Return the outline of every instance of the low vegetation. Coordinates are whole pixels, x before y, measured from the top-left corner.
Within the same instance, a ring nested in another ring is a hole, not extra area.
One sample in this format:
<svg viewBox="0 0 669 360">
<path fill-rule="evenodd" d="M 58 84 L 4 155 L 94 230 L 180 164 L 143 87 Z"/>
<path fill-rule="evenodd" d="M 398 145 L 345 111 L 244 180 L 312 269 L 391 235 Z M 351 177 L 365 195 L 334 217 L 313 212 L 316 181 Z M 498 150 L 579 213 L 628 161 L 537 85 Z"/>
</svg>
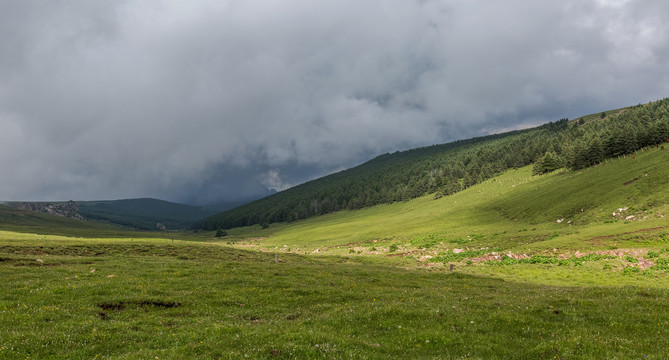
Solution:
<svg viewBox="0 0 669 360">
<path fill-rule="evenodd" d="M 664 341 L 669 334 L 668 290 L 649 287 L 572 287 L 524 284 L 453 272 L 432 272 L 416 269 L 405 269 L 371 257 L 321 257 L 281 254 L 276 263 L 272 254 L 199 243 L 172 242 L 166 239 L 118 240 L 93 239 L 29 238 L 14 239 L 14 233 L 2 233 L 0 248 L 0 357 L 8 359 L 41 358 L 235 358 L 475 358 L 498 359 L 554 358 L 664 358 L 669 354 Z"/>
</svg>

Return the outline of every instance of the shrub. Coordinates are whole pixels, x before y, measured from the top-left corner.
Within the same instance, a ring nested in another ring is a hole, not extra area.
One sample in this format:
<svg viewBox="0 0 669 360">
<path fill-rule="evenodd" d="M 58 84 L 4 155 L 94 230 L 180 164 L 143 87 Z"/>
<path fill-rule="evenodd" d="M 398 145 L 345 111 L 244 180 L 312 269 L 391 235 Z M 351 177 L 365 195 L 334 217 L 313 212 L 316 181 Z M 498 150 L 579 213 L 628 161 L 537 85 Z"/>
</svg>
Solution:
<svg viewBox="0 0 669 360">
<path fill-rule="evenodd" d="M 224 237 L 228 235 L 226 231 L 222 229 L 219 228 L 216 232 L 215 237 Z"/>
<path fill-rule="evenodd" d="M 654 263 L 661 265 L 669 265 L 669 258 L 659 258 L 653 261 L 656 262 Z"/>
<path fill-rule="evenodd" d="M 669 272 L 669 265 L 663 264 L 657 264 L 652 266 L 651 266 L 650 270 L 651 269 L 658 271 L 662 271 Z"/>
</svg>

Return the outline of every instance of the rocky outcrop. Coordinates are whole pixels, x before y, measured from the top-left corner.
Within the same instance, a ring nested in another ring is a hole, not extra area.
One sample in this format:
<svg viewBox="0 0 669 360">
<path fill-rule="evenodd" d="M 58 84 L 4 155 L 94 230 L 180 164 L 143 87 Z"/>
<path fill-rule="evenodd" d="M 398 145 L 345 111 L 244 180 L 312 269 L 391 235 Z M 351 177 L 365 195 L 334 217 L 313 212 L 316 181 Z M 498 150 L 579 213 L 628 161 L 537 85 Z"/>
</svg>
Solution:
<svg viewBox="0 0 669 360">
<path fill-rule="evenodd" d="M 56 202 L 52 203 L 42 202 L 24 202 L 17 205 L 17 209 L 21 209 L 36 212 L 40 212 L 58 216 L 81 220 L 85 218 L 79 213 L 79 209 L 77 205 L 74 201 L 71 200 L 67 202 Z"/>
</svg>

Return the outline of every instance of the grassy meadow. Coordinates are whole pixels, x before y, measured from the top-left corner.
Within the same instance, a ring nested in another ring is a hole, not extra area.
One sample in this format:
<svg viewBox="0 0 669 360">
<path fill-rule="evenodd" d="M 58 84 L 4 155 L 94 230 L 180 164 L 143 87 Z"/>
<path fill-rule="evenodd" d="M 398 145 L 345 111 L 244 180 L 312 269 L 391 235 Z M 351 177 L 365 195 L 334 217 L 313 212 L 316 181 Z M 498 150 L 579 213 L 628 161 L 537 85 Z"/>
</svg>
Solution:
<svg viewBox="0 0 669 360">
<path fill-rule="evenodd" d="M 37 221 L 31 227 L 5 226 L 0 236 L 0 359 L 53 358 L 88 359 L 170 359 L 193 358 L 221 359 L 386 358 L 471 359 L 664 359 L 669 357 L 669 219 L 669 151 L 655 148 L 576 172 L 560 171 L 532 177 L 530 167 L 513 170 L 454 195 L 436 199 L 431 195 L 401 203 L 332 214 L 293 223 L 232 229 L 221 239 L 210 233 L 136 233 L 105 229 L 81 229 L 60 223 L 50 235 L 48 223 Z"/>
<path fill-rule="evenodd" d="M 585 282 L 602 285 L 643 283 L 652 286 L 667 287 L 669 283 L 661 260 L 653 262 L 653 256 L 664 259 L 669 251 L 669 217 L 669 151 L 657 147 L 623 158 L 610 160 L 603 164 L 575 172 L 561 170 L 544 176 L 532 176 L 530 167 L 514 170 L 453 195 L 437 199 L 430 195 L 407 202 L 327 215 L 291 224 L 274 225 L 268 229 L 252 228 L 232 229 L 226 242 L 235 246 L 269 251 L 307 254 L 352 255 L 375 255 L 410 266 L 450 269 L 450 264 L 455 264 L 460 272 L 549 284 L 578 285 Z M 581 255 L 591 254 L 577 262 Z M 530 262 L 541 266 L 527 266 Z M 595 272 L 584 271 L 592 267 Z M 549 274 L 564 273 L 556 277 Z"/>
</svg>

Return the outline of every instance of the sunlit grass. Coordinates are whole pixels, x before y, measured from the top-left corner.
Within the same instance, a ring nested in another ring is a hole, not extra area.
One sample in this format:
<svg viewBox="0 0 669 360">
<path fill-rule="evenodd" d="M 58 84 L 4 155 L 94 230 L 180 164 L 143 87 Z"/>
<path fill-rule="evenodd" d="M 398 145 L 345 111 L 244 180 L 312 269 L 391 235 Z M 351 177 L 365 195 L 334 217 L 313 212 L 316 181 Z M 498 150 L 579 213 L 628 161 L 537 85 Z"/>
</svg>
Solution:
<svg viewBox="0 0 669 360">
<path fill-rule="evenodd" d="M 368 257 L 348 258 L 281 254 L 275 264 L 273 254 L 238 250 L 210 244 L 109 240 L 38 240 L 25 244 L 4 240 L 0 241 L 0 341 L 0 358 L 157 358 L 479 358 L 494 359 L 555 358 L 665 358 L 669 352 L 662 340 L 669 335 L 668 290 L 643 287 L 596 288 L 532 285 L 453 273 L 408 270 L 367 261 Z"/>
</svg>

